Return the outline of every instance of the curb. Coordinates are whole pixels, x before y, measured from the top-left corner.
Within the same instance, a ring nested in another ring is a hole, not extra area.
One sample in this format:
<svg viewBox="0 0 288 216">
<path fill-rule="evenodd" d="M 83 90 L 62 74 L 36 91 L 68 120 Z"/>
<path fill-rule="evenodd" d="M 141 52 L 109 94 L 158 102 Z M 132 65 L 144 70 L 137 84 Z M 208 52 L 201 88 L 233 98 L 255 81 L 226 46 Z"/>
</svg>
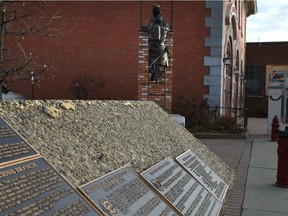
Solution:
<svg viewBox="0 0 288 216">
<path fill-rule="evenodd" d="M 191 133 L 198 139 L 247 139 L 248 136 L 247 136 L 246 132 L 242 132 L 244 133 Z"/>
</svg>

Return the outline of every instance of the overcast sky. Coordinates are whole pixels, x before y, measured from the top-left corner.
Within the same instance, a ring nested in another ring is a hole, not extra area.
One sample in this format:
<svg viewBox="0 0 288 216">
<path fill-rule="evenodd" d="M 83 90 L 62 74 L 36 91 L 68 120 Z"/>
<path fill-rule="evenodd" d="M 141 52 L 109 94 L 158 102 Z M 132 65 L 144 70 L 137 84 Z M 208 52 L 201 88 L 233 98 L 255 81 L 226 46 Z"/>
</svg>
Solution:
<svg viewBox="0 0 288 216">
<path fill-rule="evenodd" d="M 257 41 L 263 42 L 284 41 L 288 41 L 288 0 L 257 0 L 258 12 L 254 15 L 250 15 L 247 19 L 247 42 L 259 42 Z"/>
</svg>

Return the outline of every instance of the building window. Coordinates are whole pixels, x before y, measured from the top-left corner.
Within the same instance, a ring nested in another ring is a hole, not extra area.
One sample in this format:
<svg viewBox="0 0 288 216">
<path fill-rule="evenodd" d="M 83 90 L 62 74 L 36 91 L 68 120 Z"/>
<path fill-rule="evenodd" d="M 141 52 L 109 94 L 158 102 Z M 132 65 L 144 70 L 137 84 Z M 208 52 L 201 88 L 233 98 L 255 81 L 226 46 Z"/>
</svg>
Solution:
<svg viewBox="0 0 288 216">
<path fill-rule="evenodd" d="M 262 88 L 261 90 L 262 85 L 261 72 L 261 67 L 259 66 L 253 66 L 250 65 L 246 66 L 246 95 L 249 96 L 259 96 L 263 95 L 261 94 Z"/>
</svg>

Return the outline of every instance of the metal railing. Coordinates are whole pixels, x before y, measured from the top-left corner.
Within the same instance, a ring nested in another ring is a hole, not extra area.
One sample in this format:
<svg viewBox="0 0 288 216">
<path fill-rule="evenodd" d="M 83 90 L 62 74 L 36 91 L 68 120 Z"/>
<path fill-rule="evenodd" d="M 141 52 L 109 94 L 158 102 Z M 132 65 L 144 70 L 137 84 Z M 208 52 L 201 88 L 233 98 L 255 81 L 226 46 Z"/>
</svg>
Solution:
<svg viewBox="0 0 288 216">
<path fill-rule="evenodd" d="M 246 131 L 247 130 L 248 116 L 248 109 L 246 108 L 240 108 L 222 107 L 209 107 L 209 110 L 213 111 L 215 119 L 216 120 L 222 117 L 223 119 L 223 117 L 235 119 L 235 125 L 236 129 L 241 129 Z M 217 112 L 214 111 L 216 111 L 217 109 Z"/>
<path fill-rule="evenodd" d="M 187 106 L 173 105 L 173 113 L 183 115 L 185 118 L 187 128 L 199 128 L 211 125 L 211 128 L 216 128 L 216 130 L 244 131 L 248 130 L 247 129 L 248 115 L 247 108 L 238 108 L 224 107 L 198 106 L 192 105 L 194 106 Z"/>
</svg>

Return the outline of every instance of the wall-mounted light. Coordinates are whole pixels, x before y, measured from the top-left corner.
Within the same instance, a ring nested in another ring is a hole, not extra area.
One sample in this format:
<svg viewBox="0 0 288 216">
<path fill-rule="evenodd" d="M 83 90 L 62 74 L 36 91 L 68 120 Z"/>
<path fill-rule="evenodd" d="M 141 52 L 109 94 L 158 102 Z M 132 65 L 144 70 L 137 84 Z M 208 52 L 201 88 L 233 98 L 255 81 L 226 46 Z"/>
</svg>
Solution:
<svg viewBox="0 0 288 216">
<path fill-rule="evenodd" d="M 33 101 L 34 97 L 34 82 L 35 80 L 34 73 L 35 72 L 31 71 L 31 98 Z"/>
<path fill-rule="evenodd" d="M 240 72 L 240 68 L 236 66 L 234 68 L 234 72 L 235 74 L 239 74 Z"/>
<path fill-rule="evenodd" d="M 242 79 L 245 84 L 246 82 L 246 80 L 244 75 L 242 73 L 240 76 L 241 81 Z"/>
<path fill-rule="evenodd" d="M 224 55 L 223 62 L 226 66 L 227 65 L 231 65 L 231 58 L 227 53 Z"/>
</svg>

